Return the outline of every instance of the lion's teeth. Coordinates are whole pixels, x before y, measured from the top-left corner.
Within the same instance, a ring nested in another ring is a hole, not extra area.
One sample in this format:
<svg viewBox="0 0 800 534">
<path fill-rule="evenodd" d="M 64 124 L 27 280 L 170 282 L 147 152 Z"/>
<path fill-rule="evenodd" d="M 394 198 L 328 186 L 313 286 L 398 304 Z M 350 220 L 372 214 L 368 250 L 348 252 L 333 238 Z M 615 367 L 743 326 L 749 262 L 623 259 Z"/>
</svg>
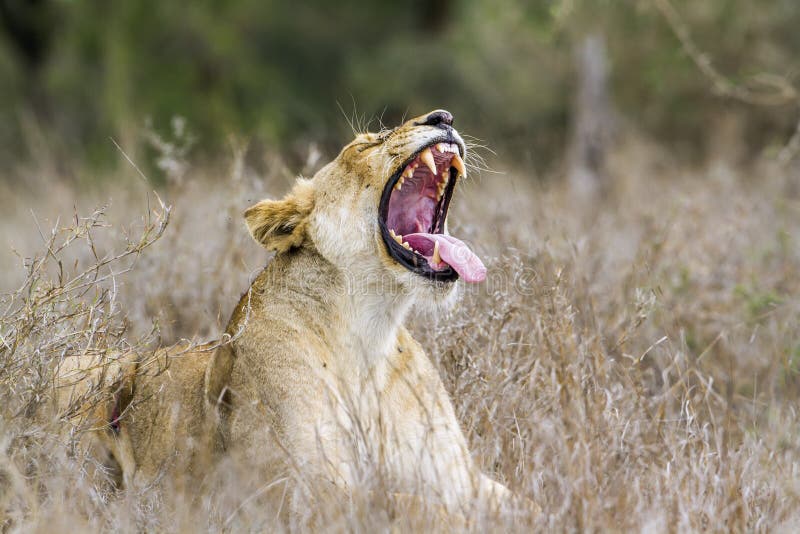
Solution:
<svg viewBox="0 0 800 534">
<path fill-rule="evenodd" d="M 438 264 L 442 262 L 442 261 L 439 250 L 439 246 L 440 246 L 438 241 L 436 241 L 434 245 L 434 249 L 432 259 L 434 263 L 434 264 Z"/>
<path fill-rule="evenodd" d="M 406 242 L 402 242 L 402 246 L 408 250 L 411 251 L 412 249 L 410 245 Z"/>
<path fill-rule="evenodd" d="M 402 176 L 400 176 L 394 187 L 394 189 L 399 191 L 401 189 L 404 182 L 404 177 Z"/>
<path fill-rule="evenodd" d="M 466 177 L 466 173 L 465 166 L 463 161 L 457 152 L 451 160 L 451 165 L 456 168 L 458 172 L 462 177 Z"/>
<path fill-rule="evenodd" d="M 443 153 L 446 151 L 449 151 L 449 147 L 446 145 L 442 143 L 437 143 L 436 146 L 436 150 L 437 148 L 438 152 Z"/>
<path fill-rule="evenodd" d="M 395 233 L 394 230 L 390 230 L 390 234 L 393 239 L 397 242 L 402 245 L 403 243 L 402 235 L 398 234 Z"/>
<path fill-rule="evenodd" d="M 427 148 L 421 153 L 420 157 L 421 161 L 430 169 L 431 173 L 435 176 L 437 173 L 437 171 L 433 155 L 430 149 L 431 148 Z"/>
<path fill-rule="evenodd" d="M 414 169 L 415 168 L 410 165 L 405 168 L 405 169 L 402 175 L 404 177 L 412 177 L 414 173 Z"/>
</svg>

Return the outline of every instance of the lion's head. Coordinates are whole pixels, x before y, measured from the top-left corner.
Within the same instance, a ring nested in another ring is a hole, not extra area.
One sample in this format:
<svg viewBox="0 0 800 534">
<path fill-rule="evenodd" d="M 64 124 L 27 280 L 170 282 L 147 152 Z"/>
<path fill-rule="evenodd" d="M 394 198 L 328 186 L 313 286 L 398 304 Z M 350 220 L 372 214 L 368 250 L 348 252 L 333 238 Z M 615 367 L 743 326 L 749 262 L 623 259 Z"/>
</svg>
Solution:
<svg viewBox="0 0 800 534">
<path fill-rule="evenodd" d="M 359 135 L 311 179 L 299 179 L 291 192 L 280 201 L 264 200 L 245 211 L 246 222 L 253 237 L 267 248 L 281 254 L 302 246 L 313 245 L 322 256 L 357 280 L 390 281 L 414 292 L 434 290 L 438 295 L 450 293 L 459 276 L 468 282 L 479 282 L 485 278 L 486 270 L 480 259 L 461 241 L 447 234 L 446 217 L 456 184 L 466 173 L 464 163 L 466 145 L 452 126 L 453 118 L 448 111 L 438 110 L 413 119 L 394 129 Z"/>
</svg>

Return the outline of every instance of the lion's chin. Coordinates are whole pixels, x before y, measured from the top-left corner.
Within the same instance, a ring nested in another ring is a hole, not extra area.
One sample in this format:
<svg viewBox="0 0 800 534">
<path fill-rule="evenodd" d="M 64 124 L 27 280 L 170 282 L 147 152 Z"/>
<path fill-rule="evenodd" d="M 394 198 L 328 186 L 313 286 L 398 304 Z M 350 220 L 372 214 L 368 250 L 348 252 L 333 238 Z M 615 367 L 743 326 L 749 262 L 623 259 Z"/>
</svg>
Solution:
<svg viewBox="0 0 800 534">
<path fill-rule="evenodd" d="M 396 295 L 408 298 L 417 310 L 435 312 L 446 312 L 458 301 L 459 289 L 459 284 L 455 284 L 449 281 L 427 279 L 407 270 L 400 271 L 395 263 L 391 273 L 386 273 L 386 277 L 394 280 L 395 287 L 399 289 Z"/>
<path fill-rule="evenodd" d="M 414 293 L 418 293 L 414 299 L 415 309 L 424 314 L 438 317 L 452 310 L 459 300 L 461 293 L 458 289 L 459 285 L 445 282 L 439 282 L 433 281 L 425 284 Z"/>
</svg>

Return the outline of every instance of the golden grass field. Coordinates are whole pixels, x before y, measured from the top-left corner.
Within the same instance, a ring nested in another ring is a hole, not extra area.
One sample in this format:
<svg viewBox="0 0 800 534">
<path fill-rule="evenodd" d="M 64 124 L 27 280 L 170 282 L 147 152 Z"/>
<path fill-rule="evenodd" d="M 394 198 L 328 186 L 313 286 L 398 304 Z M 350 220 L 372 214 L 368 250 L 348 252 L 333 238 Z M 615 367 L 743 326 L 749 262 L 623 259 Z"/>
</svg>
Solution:
<svg viewBox="0 0 800 534">
<path fill-rule="evenodd" d="M 450 230 L 471 243 L 490 269 L 487 283 L 467 288 L 452 313 L 412 319 L 412 331 L 441 371 L 474 455 L 482 469 L 541 506 L 542 516 L 479 517 L 474 530 L 625 531 L 667 532 L 718 531 L 797 532 L 800 528 L 800 191 L 793 170 L 764 162 L 745 166 L 719 158 L 701 166 L 682 166 L 658 148 L 627 142 L 610 159 L 611 186 L 601 198 L 574 198 L 557 175 L 544 180 L 490 161 L 497 172 L 474 173 L 454 199 Z M 25 184 L 0 187 L 4 205 L 0 220 L 0 412 L 0 531 L 276 531 L 275 512 L 258 501 L 264 481 L 247 479 L 247 465 L 209 464 L 207 482 L 199 487 L 180 480 L 116 494 L 86 478 L 87 459 L 75 445 L 82 428 L 52 414 L 53 373 L 60 360 L 87 353 L 110 357 L 119 349 L 143 350 L 185 338 L 201 341 L 219 334 L 240 294 L 269 257 L 247 234 L 240 213 L 258 199 L 283 195 L 296 173 L 274 157 L 267 176 L 255 175 L 236 154 L 215 172 L 190 168 L 183 180 L 158 192 L 170 211 L 169 224 L 151 186 L 131 168 L 101 187 L 75 189 L 50 170 L 28 172 Z M 374 472 L 351 500 L 323 512 L 330 530 L 372 532 L 425 526 L 397 513 L 380 493 L 380 472 Z"/>
</svg>

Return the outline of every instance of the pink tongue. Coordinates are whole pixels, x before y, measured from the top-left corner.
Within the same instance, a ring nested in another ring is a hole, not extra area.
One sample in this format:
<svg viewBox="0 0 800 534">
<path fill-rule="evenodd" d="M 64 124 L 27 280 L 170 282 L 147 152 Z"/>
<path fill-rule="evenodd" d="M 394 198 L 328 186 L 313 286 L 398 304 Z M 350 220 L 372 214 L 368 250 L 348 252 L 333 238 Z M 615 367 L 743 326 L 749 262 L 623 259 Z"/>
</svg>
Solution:
<svg viewBox="0 0 800 534">
<path fill-rule="evenodd" d="M 471 251 L 467 245 L 457 238 L 448 235 L 424 233 L 414 233 L 403 236 L 403 240 L 407 242 L 415 249 L 424 255 L 433 269 L 439 270 L 443 268 L 442 264 L 435 265 L 432 259 L 435 243 L 439 242 L 439 253 L 443 262 L 451 266 L 465 281 L 474 283 L 484 281 L 486 274 L 486 269 L 481 260 Z"/>
</svg>

